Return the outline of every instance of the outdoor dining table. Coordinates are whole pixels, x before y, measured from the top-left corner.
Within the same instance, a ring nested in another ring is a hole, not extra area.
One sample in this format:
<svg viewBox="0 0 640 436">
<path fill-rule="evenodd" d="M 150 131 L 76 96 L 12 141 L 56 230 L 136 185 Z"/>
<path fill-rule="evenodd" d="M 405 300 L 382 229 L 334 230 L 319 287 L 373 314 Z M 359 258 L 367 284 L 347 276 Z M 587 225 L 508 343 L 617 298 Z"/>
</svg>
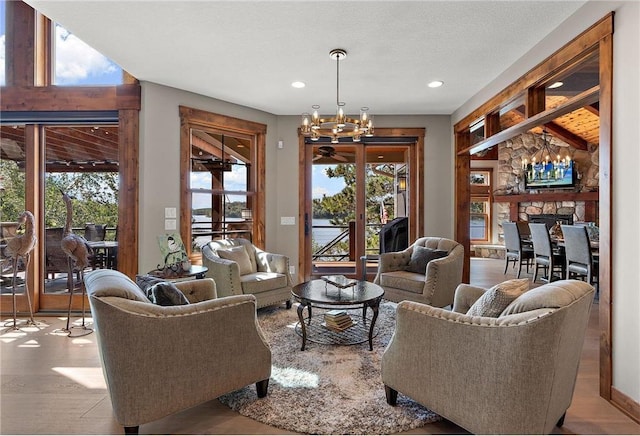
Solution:
<svg viewBox="0 0 640 436">
<path fill-rule="evenodd" d="M 104 259 L 104 267 L 110 269 L 117 269 L 117 255 L 118 241 L 87 241 L 88 245 L 94 250 L 94 253 L 100 256 Z"/>
</svg>

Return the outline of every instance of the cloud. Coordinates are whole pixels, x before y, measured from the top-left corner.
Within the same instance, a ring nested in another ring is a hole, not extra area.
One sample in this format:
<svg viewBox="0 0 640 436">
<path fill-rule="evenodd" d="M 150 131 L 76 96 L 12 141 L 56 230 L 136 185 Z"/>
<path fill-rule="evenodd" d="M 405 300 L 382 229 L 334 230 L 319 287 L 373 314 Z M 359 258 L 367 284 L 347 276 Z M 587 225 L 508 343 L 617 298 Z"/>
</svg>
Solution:
<svg viewBox="0 0 640 436">
<path fill-rule="evenodd" d="M 110 75 L 120 70 L 120 68 L 103 55 L 98 52 L 61 26 L 56 25 L 55 49 L 56 85 L 67 85 L 90 82 L 95 84 L 98 77 Z"/>
<path fill-rule="evenodd" d="M 5 43 L 6 35 L 4 35 L 6 34 L 0 35 L 0 86 L 6 86 L 5 65 L 6 65 L 5 60 L 5 52 L 6 54 Z"/>
<path fill-rule="evenodd" d="M 329 190 L 324 187 L 314 187 L 313 189 L 312 196 L 314 199 L 317 198 L 322 198 L 324 194 L 325 195 L 329 195 Z"/>
</svg>

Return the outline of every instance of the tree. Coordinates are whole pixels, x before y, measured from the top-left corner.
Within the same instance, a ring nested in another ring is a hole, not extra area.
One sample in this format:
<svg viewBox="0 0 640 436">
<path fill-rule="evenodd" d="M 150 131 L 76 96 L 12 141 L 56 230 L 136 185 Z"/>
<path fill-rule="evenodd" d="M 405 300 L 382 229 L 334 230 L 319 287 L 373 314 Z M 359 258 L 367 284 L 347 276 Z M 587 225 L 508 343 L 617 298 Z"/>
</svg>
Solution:
<svg viewBox="0 0 640 436">
<path fill-rule="evenodd" d="M 88 173 L 46 173 L 45 178 L 45 227 L 63 227 L 66 219 L 66 208 L 62 198 L 61 190 L 73 197 L 73 210 L 72 227 L 83 228 L 88 223 L 103 224 L 114 228 L 118 223 L 118 193 L 119 179 L 118 173 Z M 1 160 L 0 165 L 0 216 L 3 221 L 11 221 L 16 219 L 21 212 L 25 210 L 25 175 L 16 162 L 9 160 Z"/>
<path fill-rule="evenodd" d="M 312 200 L 313 218 L 329 218 L 331 224 L 337 226 L 348 226 L 349 222 L 355 220 L 356 186 L 356 179 L 355 164 L 338 164 L 326 168 L 325 173 L 330 178 L 344 178 L 345 187 L 339 192 L 330 196 L 325 195 L 321 198 Z M 365 194 L 366 201 L 365 208 L 369 223 L 381 223 L 382 207 L 386 212 L 388 219 L 393 219 L 394 185 L 394 176 L 396 169 L 394 164 L 386 164 L 382 165 L 374 165 L 366 165 L 365 176 L 366 181 Z M 378 238 L 379 227 L 367 226 L 366 249 L 377 249 L 379 245 Z M 329 254 L 349 253 L 348 241 L 341 241 Z M 317 244 L 313 244 L 315 253 Z"/>
</svg>

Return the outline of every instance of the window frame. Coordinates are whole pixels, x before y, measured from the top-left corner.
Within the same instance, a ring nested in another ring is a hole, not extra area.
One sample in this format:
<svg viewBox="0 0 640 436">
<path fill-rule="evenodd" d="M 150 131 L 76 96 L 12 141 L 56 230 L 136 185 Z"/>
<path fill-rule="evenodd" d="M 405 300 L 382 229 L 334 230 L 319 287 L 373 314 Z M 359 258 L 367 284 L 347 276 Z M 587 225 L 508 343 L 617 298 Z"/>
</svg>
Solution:
<svg viewBox="0 0 640 436">
<path fill-rule="evenodd" d="M 267 125 L 209 112 L 184 106 L 179 106 L 179 111 L 181 124 L 180 138 L 180 233 L 183 241 L 190 241 L 184 245 L 192 262 L 199 262 L 200 253 L 193 253 L 191 242 L 192 238 L 191 220 L 192 216 L 192 190 L 190 185 L 191 165 L 191 130 L 213 131 L 231 136 L 238 135 L 251 138 L 255 162 L 252 162 L 253 180 L 251 186 L 247 187 L 252 200 L 252 227 L 251 231 L 253 244 L 260 248 L 265 248 L 265 159 L 266 134 Z M 228 191 L 216 191 L 216 193 Z"/>
</svg>

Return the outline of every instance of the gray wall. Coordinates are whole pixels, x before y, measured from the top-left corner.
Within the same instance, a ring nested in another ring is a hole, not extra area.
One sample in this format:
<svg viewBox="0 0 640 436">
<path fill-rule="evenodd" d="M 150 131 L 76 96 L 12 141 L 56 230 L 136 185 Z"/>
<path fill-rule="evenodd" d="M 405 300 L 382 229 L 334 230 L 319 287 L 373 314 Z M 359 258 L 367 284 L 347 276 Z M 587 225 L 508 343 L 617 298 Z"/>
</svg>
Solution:
<svg viewBox="0 0 640 436">
<path fill-rule="evenodd" d="M 640 229 L 637 222 L 640 211 L 640 184 L 636 169 L 640 164 L 640 132 L 637 125 L 640 115 L 640 25 L 640 3 L 619 1 L 589 1 L 529 52 L 475 96 L 458 109 L 452 116 L 453 123 L 458 121 L 600 19 L 614 10 L 614 46 L 613 169 L 611 176 L 613 181 L 612 218 L 613 237 L 612 244 L 613 268 L 612 275 L 613 327 L 613 386 L 636 402 L 640 401 L 640 296 L 638 289 L 640 281 L 640 270 L 638 266 L 638 248 L 640 244 Z"/>
</svg>

